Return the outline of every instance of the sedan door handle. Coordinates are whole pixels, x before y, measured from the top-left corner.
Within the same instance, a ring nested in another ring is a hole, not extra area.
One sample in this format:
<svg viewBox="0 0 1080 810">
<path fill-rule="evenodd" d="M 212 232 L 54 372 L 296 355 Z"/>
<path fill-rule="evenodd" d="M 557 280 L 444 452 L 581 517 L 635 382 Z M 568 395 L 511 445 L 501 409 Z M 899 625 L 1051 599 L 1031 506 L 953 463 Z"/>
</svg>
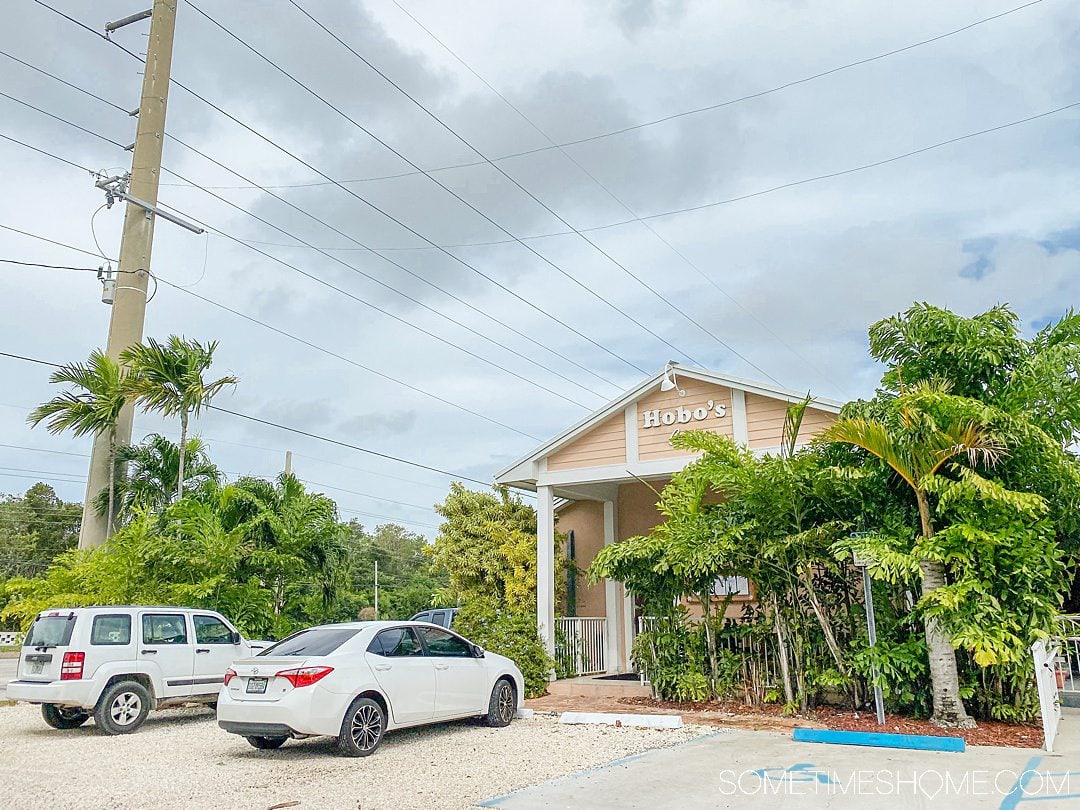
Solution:
<svg viewBox="0 0 1080 810">
<path fill-rule="evenodd" d="M 374 665 L 374 669 L 377 671 L 386 671 L 391 670 L 392 666 L 388 664 L 383 664 L 379 665 Z"/>
<path fill-rule="evenodd" d="M 209 653 L 212 651 L 208 648 L 197 648 L 195 651 L 198 654 Z"/>
<path fill-rule="evenodd" d="M 158 650 L 152 649 L 145 649 L 140 651 L 143 654 L 156 654 Z"/>
<path fill-rule="evenodd" d="M 449 664 L 435 664 L 435 669 L 440 670 L 448 670 L 449 668 Z"/>
</svg>

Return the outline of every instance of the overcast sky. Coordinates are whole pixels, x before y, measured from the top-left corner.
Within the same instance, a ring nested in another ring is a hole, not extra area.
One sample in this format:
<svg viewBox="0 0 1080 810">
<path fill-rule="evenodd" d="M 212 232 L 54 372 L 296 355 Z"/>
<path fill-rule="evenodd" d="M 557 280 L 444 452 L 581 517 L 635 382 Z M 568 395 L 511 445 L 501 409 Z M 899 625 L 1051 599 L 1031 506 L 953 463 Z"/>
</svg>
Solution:
<svg viewBox="0 0 1080 810">
<path fill-rule="evenodd" d="M 1080 107 L 871 169 L 680 214 L 642 219 L 853 168 L 1080 101 L 1080 3 L 1045 0 L 935 42 L 736 104 L 557 149 L 551 147 L 746 96 L 934 37 L 1020 6 L 1020 0 L 878 3 L 849 0 L 617 0 L 582 2 L 296 1 L 401 89 L 395 88 L 286 0 L 198 0 L 197 7 L 342 112 L 338 113 L 181 1 L 172 77 L 249 126 L 249 131 L 174 85 L 168 105 L 167 131 L 257 184 L 288 186 L 267 194 L 171 140 L 163 164 L 224 200 L 166 174 L 159 199 L 239 241 L 158 223 L 152 270 L 162 279 L 351 360 L 369 372 L 162 283 L 147 312 L 146 334 L 220 340 L 215 371 L 239 376 L 240 386 L 217 401 L 224 407 L 482 480 L 673 359 L 838 399 L 869 395 L 881 373 L 866 353 L 866 326 L 921 299 L 970 314 L 1007 301 L 1030 334 L 1080 299 Z M 448 478 L 220 414 L 209 414 L 197 426 L 224 471 L 273 476 L 292 448 L 297 472 L 368 525 L 388 516 L 430 535 Z M 105 341 L 109 315 L 94 274 L 0 265 L 0 350 L 60 362 L 79 360 Z M 141 66 L 122 51 L 27 0 L 6 6 L 0 50 L 129 109 L 138 106 Z M 15 493 L 47 476 L 64 499 L 81 501 L 89 442 L 26 427 L 26 410 L 54 394 L 45 368 L 0 357 L 0 490 Z M 0 224 L 94 251 L 90 217 L 104 200 L 83 172 L 0 139 Z M 133 140 L 135 119 L 0 55 L 0 90 L 125 145 Z M 0 96 L 0 131 L 92 169 L 119 169 L 129 164 L 129 153 Z M 0 229 L 0 258 L 95 267 L 96 259 Z M 141 7 L 131 0 L 48 0 L 94 30 Z M 107 256 L 118 254 L 122 207 L 97 214 L 96 235 Z M 140 53 L 145 47 L 146 22 L 118 31 L 115 40 Z M 179 427 L 139 416 L 134 435 Z"/>
</svg>

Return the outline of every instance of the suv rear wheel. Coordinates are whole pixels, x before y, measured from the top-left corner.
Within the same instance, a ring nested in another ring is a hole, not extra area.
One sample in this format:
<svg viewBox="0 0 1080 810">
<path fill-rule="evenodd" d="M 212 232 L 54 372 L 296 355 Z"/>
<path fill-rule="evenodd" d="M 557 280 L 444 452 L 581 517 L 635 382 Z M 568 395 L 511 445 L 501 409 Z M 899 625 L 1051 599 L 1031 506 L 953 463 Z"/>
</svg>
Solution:
<svg viewBox="0 0 1080 810">
<path fill-rule="evenodd" d="M 89 720 L 91 714 L 81 709 L 75 708 L 61 707 L 54 704 L 42 704 L 41 709 L 43 718 L 46 723 L 54 729 L 67 730 L 80 727 Z"/>
<path fill-rule="evenodd" d="M 151 697 L 147 689 L 136 681 L 121 681 L 114 684 L 103 693 L 95 709 L 94 716 L 97 725 L 105 734 L 114 735 L 134 732 L 145 720 L 151 707 Z"/>
</svg>

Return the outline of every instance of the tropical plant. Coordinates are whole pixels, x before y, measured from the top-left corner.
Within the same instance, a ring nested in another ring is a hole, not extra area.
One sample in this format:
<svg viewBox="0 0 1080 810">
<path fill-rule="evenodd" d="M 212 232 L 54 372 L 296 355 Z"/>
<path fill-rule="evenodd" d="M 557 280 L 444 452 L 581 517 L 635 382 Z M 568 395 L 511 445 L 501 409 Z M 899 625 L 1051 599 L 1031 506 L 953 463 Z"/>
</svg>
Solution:
<svg viewBox="0 0 1080 810">
<path fill-rule="evenodd" d="M 179 469 L 179 446 L 160 434 L 150 434 L 140 444 L 119 446 L 116 453 L 117 466 L 123 471 L 116 483 L 116 511 L 118 518 L 123 519 L 140 509 L 149 509 L 159 513 L 176 499 Z M 221 473 L 209 458 L 204 442 L 198 436 L 188 439 L 185 454 L 185 494 L 209 483 L 220 483 Z M 107 499 L 101 493 L 94 502 L 99 513 L 104 514 L 107 507 Z"/>
<path fill-rule="evenodd" d="M 183 498 L 189 417 L 199 414 L 223 388 L 237 383 L 235 376 L 225 376 L 208 383 L 203 376 L 211 365 L 218 345 L 216 340 L 205 344 L 172 335 L 163 344 L 150 337 L 145 344 L 132 345 L 121 354 L 121 361 L 131 368 L 126 387 L 128 393 L 142 405 L 144 412 L 156 411 L 166 416 L 178 416 L 181 424 L 176 485 L 177 498 Z"/>
<path fill-rule="evenodd" d="M 1001 439 L 973 414 L 968 400 L 947 396 L 944 386 L 921 383 L 909 393 L 902 394 L 894 401 L 888 418 L 883 420 L 855 417 L 840 418 L 821 435 L 823 441 L 845 442 L 861 448 L 885 462 L 914 492 L 919 514 L 922 537 L 915 544 L 915 549 L 926 548 L 928 553 L 918 555 L 917 563 L 921 576 L 923 597 L 929 600 L 934 591 L 946 585 L 945 561 L 930 551 L 935 534 L 930 502 L 930 493 L 942 468 L 962 456 L 971 465 L 994 465 L 1006 450 Z M 963 706 L 953 642 L 935 614 L 927 612 L 924 622 L 930 674 L 933 685 L 933 723 L 947 727 L 970 727 L 974 725 Z"/>
<path fill-rule="evenodd" d="M 106 436 L 108 443 L 109 480 L 107 502 L 107 535 L 111 535 L 115 513 L 116 462 L 117 440 L 116 427 L 120 414 L 128 399 L 128 375 L 121 365 L 99 350 L 94 350 L 86 363 L 74 363 L 61 366 L 50 375 L 50 383 L 68 385 L 72 387 L 34 409 L 27 420 L 35 426 L 45 421 L 48 432 L 55 434 L 70 430 L 77 436 Z"/>
</svg>

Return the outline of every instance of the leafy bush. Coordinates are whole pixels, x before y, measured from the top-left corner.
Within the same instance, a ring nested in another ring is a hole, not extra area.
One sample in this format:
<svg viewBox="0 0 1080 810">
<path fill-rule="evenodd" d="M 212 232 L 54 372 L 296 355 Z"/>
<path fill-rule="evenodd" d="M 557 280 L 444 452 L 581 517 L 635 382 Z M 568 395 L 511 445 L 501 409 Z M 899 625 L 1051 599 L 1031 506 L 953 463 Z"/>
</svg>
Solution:
<svg viewBox="0 0 1080 810">
<path fill-rule="evenodd" d="M 545 693 L 554 662 L 547 654 L 538 633 L 535 615 L 522 611 L 511 611 L 492 600 L 474 599 L 462 606 L 454 618 L 454 630 L 490 652 L 506 656 L 515 662 L 522 673 L 525 683 L 525 697 L 537 697 Z"/>
</svg>

